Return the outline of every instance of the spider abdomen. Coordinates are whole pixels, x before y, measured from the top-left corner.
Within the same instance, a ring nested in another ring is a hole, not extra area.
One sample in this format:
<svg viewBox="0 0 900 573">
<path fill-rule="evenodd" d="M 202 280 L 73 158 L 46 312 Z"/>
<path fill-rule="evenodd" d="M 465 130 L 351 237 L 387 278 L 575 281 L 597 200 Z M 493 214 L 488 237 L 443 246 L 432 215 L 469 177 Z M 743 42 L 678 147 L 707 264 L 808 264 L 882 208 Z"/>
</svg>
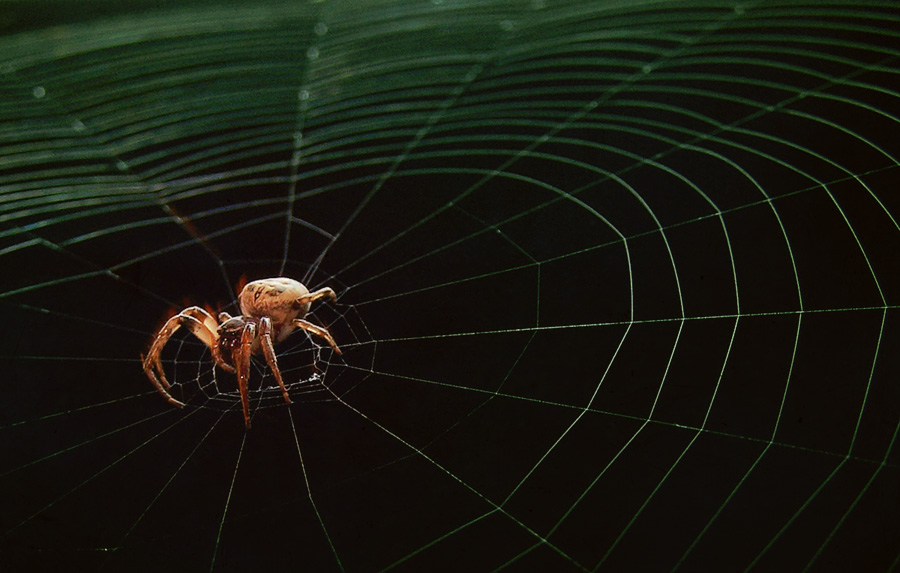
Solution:
<svg viewBox="0 0 900 573">
<path fill-rule="evenodd" d="M 250 282 L 244 287 L 239 296 L 239 305 L 244 316 L 256 318 L 269 317 L 272 321 L 274 329 L 279 338 L 284 327 L 288 327 L 295 318 L 304 316 L 309 311 L 309 303 L 302 304 L 297 301 L 309 293 L 308 289 L 300 282 L 284 277 L 279 278 L 265 279 Z"/>
</svg>

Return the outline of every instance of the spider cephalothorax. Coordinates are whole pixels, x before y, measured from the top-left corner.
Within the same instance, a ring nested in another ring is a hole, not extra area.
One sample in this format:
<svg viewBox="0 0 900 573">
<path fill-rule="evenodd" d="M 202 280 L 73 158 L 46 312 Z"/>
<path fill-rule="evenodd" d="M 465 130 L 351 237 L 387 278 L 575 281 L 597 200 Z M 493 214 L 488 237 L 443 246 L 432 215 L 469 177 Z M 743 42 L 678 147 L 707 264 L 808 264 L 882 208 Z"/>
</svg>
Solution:
<svg viewBox="0 0 900 573">
<path fill-rule="evenodd" d="M 169 402 L 181 408 L 185 404 L 169 395 L 170 385 L 165 376 L 159 355 L 172 334 L 181 326 L 187 326 L 198 339 L 210 348 L 215 363 L 229 372 L 236 372 L 246 428 L 250 429 L 248 383 L 251 354 L 262 350 L 287 403 L 291 402 L 276 360 L 273 344 L 282 341 L 298 327 L 326 340 L 336 353 L 340 351 L 328 330 L 304 320 L 312 302 L 324 297 L 336 300 L 335 291 L 326 287 L 311 293 L 303 284 L 292 279 L 281 277 L 250 282 L 242 290 L 238 298 L 241 316 L 233 317 L 224 312 L 219 313 L 217 321 L 208 311 L 196 306 L 188 307 L 168 320 L 158 332 L 147 355 L 143 359 L 143 368 L 149 379 Z"/>
</svg>

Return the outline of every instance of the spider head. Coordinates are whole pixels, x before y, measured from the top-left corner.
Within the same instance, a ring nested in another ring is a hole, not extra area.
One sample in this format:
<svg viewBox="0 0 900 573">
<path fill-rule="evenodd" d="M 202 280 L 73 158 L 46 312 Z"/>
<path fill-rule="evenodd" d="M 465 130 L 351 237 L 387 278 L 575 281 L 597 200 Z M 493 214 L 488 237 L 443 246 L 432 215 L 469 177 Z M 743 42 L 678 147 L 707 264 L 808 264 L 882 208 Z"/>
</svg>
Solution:
<svg viewBox="0 0 900 573">
<path fill-rule="evenodd" d="M 234 317 L 222 322 L 218 327 L 218 334 L 220 338 L 228 340 L 237 340 L 239 341 L 246 323 L 246 321 L 241 317 Z"/>
<path fill-rule="evenodd" d="M 224 321 L 219 325 L 218 330 L 220 335 L 232 332 L 240 332 L 246 324 L 245 320 L 241 317 L 233 317 Z"/>
</svg>

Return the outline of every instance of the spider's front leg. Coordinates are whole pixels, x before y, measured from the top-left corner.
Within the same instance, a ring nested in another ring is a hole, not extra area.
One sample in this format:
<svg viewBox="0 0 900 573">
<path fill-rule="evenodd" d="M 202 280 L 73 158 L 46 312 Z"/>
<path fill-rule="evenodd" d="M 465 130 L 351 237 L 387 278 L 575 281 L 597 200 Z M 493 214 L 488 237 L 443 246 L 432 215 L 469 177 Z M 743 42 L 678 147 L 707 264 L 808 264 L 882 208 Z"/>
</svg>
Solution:
<svg viewBox="0 0 900 573">
<path fill-rule="evenodd" d="M 233 359 L 237 373 L 238 383 L 246 429 L 250 429 L 251 425 L 249 411 L 249 395 L 248 384 L 251 361 L 251 353 L 253 342 L 256 336 L 257 329 L 256 324 L 252 322 L 248 322 L 243 329 L 241 337 L 240 346 L 233 352 Z"/>
<path fill-rule="evenodd" d="M 264 317 L 260 319 L 260 326 L 259 333 L 262 347 L 266 360 L 272 371 L 274 376 L 282 391 L 285 402 L 290 404 L 291 400 L 281 375 L 274 350 L 272 338 L 272 323 L 270 317 Z"/>
<path fill-rule="evenodd" d="M 217 321 L 203 309 L 199 307 L 193 306 L 185 309 L 168 320 L 158 332 L 147 355 L 141 359 L 145 373 L 158 390 L 169 402 L 178 407 L 184 407 L 184 403 L 171 396 L 168 391 L 171 386 L 165 376 L 163 367 L 160 358 L 161 351 L 173 334 L 183 325 L 187 326 L 195 336 L 215 353 L 216 349 L 217 333 Z"/>
</svg>

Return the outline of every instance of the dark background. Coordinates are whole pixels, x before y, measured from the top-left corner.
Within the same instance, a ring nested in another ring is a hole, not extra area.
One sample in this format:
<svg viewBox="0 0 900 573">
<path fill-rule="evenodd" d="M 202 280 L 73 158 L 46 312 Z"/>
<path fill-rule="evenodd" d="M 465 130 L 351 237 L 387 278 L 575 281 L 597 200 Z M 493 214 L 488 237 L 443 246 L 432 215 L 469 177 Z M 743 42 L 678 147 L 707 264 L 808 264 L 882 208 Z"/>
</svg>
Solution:
<svg viewBox="0 0 900 573">
<path fill-rule="evenodd" d="M 3 312 L 0 417 L 0 567 L 7 570 L 579 571 L 885 571 L 898 569 L 900 530 L 898 298 L 900 294 L 898 12 L 891 3 L 675 2 L 68 2 L 62 0 L 0 4 L 0 308 Z M 281 274 L 338 291 L 338 304 L 317 304 L 311 319 L 329 327 L 345 353 L 339 358 L 297 333 L 276 349 L 294 404 L 285 406 L 262 359 L 253 365 L 253 430 L 245 432 L 232 376 L 212 367 L 205 347 L 181 332 L 162 356 L 184 409 L 169 407 L 143 375 L 139 359 L 167 314 L 194 303 L 235 312 L 236 284 Z"/>
</svg>

